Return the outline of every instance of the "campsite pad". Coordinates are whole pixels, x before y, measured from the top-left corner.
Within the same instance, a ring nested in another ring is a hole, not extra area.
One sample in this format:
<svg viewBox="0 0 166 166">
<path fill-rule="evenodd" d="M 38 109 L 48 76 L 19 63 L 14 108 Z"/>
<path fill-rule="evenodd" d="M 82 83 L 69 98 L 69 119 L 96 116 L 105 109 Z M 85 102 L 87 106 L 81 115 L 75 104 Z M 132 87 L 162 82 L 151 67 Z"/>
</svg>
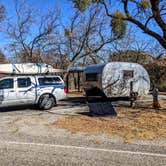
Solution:
<svg viewBox="0 0 166 166">
<path fill-rule="evenodd" d="M 101 134 L 116 135 L 122 137 L 127 142 L 133 141 L 136 140 L 151 140 L 157 138 L 166 138 L 166 112 L 162 111 L 155 112 L 154 110 L 150 109 L 135 109 L 129 108 L 121 107 L 116 110 L 117 114 L 117 116 L 94 116 L 82 115 L 71 117 L 66 117 L 58 120 L 50 124 L 50 125 L 54 125 L 58 127 L 66 129 L 71 132 L 73 133 L 77 133 L 79 132 L 89 134 Z"/>
</svg>

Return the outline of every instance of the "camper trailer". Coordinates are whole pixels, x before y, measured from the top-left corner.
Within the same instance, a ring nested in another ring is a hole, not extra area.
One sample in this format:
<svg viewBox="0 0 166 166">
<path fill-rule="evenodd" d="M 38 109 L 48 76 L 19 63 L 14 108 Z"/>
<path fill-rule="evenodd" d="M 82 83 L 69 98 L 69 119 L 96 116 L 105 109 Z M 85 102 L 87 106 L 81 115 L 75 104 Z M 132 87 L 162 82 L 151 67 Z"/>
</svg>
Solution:
<svg viewBox="0 0 166 166">
<path fill-rule="evenodd" d="M 149 76 L 147 72 L 144 68 L 144 67 L 136 63 L 122 62 L 110 62 L 110 63 L 99 65 L 95 65 L 86 67 L 83 73 L 84 85 L 85 92 L 87 96 L 101 96 L 109 98 L 116 97 L 130 97 L 134 95 L 135 96 L 142 96 L 146 95 L 149 91 L 150 87 L 150 81 Z"/>
</svg>

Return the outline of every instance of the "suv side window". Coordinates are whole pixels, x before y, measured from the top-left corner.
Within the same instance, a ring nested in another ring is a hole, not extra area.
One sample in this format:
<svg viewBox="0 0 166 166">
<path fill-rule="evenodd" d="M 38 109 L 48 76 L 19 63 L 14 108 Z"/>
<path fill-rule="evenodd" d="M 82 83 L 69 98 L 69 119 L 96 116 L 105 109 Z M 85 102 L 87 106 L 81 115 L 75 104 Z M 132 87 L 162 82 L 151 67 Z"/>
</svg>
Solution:
<svg viewBox="0 0 166 166">
<path fill-rule="evenodd" d="M 8 78 L 10 79 L 4 79 L 0 81 L 0 89 L 10 89 L 14 88 L 14 82 L 12 78 Z"/>
<path fill-rule="evenodd" d="M 30 78 L 18 78 L 17 80 L 17 84 L 19 88 L 23 88 L 28 87 L 31 85 L 31 81 Z"/>
<path fill-rule="evenodd" d="M 51 85 L 62 84 L 62 82 L 60 78 L 58 77 L 42 77 L 44 78 L 39 78 L 38 81 L 39 81 L 39 85 Z"/>
</svg>

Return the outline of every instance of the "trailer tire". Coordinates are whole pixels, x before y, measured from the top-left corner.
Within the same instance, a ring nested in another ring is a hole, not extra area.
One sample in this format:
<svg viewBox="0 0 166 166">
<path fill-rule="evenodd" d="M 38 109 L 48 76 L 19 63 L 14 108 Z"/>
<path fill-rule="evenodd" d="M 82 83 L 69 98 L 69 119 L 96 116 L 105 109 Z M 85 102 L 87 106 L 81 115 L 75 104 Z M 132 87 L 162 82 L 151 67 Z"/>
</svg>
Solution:
<svg viewBox="0 0 166 166">
<path fill-rule="evenodd" d="M 55 98 L 53 98 L 55 97 L 50 94 L 45 94 L 43 95 L 39 98 L 39 100 L 38 105 L 41 110 L 48 110 L 52 108 L 54 105 L 55 107 L 56 102 Z"/>
</svg>

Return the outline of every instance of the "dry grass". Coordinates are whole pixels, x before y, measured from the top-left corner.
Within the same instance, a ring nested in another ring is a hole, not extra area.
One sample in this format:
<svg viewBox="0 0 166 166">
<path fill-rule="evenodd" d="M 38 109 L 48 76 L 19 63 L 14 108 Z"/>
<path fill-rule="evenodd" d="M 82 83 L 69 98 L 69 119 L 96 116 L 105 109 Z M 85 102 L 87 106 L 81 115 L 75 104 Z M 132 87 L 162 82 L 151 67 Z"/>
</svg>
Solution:
<svg viewBox="0 0 166 166">
<path fill-rule="evenodd" d="M 67 97 L 83 97 L 83 95 L 84 97 L 83 92 L 78 92 L 70 90 L 70 93 L 69 91 L 67 95 L 69 96 Z"/>
<path fill-rule="evenodd" d="M 165 108 L 166 110 L 166 101 L 159 101 L 159 102 L 161 106 L 161 108 Z"/>
<path fill-rule="evenodd" d="M 146 101 L 138 101 L 137 103 L 137 107 L 141 108 L 142 106 L 142 108 L 153 109 L 153 102 L 152 101 L 148 101 L 144 100 Z M 165 101 L 163 100 L 159 100 L 160 109 L 159 107 L 160 110 L 165 110 L 166 112 L 166 99 Z"/>
<path fill-rule="evenodd" d="M 154 110 L 136 109 L 127 108 L 121 107 L 117 112 L 117 116 L 115 117 L 93 117 L 87 116 L 67 117 L 63 119 L 59 119 L 59 120 L 52 123 L 51 125 L 55 125 L 61 128 L 67 129 L 73 133 L 82 132 L 90 134 L 102 134 L 117 135 L 123 137 L 128 143 L 128 141 L 137 140 L 148 140 L 160 137 L 162 138 L 166 138 L 166 112 L 160 112 L 162 111 L 154 112 Z"/>
</svg>

